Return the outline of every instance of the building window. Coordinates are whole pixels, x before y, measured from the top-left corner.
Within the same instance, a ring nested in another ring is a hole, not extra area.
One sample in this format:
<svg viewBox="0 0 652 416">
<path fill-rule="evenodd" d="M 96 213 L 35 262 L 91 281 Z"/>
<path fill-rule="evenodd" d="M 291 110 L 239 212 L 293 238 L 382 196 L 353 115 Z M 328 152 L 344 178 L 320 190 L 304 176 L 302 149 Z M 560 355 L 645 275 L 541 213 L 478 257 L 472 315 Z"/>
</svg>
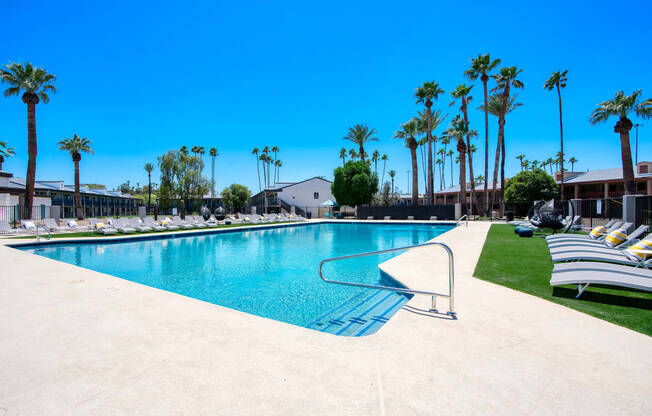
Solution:
<svg viewBox="0 0 652 416">
<path fill-rule="evenodd" d="M 314 199 L 319 199 L 319 194 L 318 192 L 314 192 Z"/>
</svg>

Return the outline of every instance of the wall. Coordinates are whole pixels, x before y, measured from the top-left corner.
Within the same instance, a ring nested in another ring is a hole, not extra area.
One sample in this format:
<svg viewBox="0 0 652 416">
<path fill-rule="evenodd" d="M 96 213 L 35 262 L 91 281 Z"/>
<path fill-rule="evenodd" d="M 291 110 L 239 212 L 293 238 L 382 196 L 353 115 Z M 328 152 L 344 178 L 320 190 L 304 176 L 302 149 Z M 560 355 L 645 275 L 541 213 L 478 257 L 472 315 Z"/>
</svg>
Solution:
<svg viewBox="0 0 652 416">
<path fill-rule="evenodd" d="M 367 219 L 367 217 L 372 216 L 376 219 L 384 219 L 385 216 L 391 216 L 392 219 L 407 219 L 408 216 L 413 216 L 415 220 L 429 220 L 431 216 L 437 216 L 439 220 L 451 220 L 455 219 L 455 204 L 450 204 L 446 205 L 411 206 L 357 206 L 357 215 L 358 219 Z"/>
<path fill-rule="evenodd" d="M 278 197 L 290 205 L 294 205 L 306 210 L 311 213 L 312 217 L 317 217 L 322 203 L 326 201 L 335 199 L 331 192 L 331 182 L 318 178 L 313 179 L 292 185 L 285 188 L 278 193 Z M 314 200 L 314 192 L 319 192 L 319 198 Z"/>
</svg>

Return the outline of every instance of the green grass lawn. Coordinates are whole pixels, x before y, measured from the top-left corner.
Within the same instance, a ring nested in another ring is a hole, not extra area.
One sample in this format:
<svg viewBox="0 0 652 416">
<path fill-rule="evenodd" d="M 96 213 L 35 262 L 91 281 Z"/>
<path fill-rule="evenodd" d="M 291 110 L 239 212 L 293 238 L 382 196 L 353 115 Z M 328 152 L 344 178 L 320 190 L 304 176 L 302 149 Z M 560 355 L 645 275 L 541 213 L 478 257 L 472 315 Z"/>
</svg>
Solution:
<svg viewBox="0 0 652 416">
<path fill-rule="evenodd" d="M 125 234 L 104 235 L 90 231 L 86 232 L 66 233 L 52 234 L 50 238 L 93 238 L 104 237 L 109 238 L 114 237 L 125 236 Z M 248 226 L 254 226 L 271 225 L 292 223 L 292 221 L 288 221 L 286 222 L 282 222 L 258 224 L 233 224 L 225 225 L 225 224 L 215 227 L 196 229 L 193 231 L 202 231 L 229 228 L 234 228 Z M 173 231 L 168 230 L 164 231 L 138 232 L 126 235 L 145 235 L 165 233 L 171 233 L 183 231 L 192 231 L 190 230 L 181 229 Z M 29 236 L 11 237 L 13 239 L 35 239 L 34 234 Z M 47 237 L 47 234 L 44 236 L 41 232 L 40 237 Z"/>
<path fill-rule="evenodd" d="M 611 287 L 591 285 L 578 300 L 574 298 L 577 294 L 576 286 L 563 286 L 552 288 L 549 283 L 553 266 L 545 239 L 536 237 L 528 238 L 520 237 L 513 232 L 514 226 L 494 223 L 491 227 L 474 273 L 475 277 L 495 283 L 557 303 L 648 335 L 652 337 L 652 293 L 628 290 Z"/>
</svg>

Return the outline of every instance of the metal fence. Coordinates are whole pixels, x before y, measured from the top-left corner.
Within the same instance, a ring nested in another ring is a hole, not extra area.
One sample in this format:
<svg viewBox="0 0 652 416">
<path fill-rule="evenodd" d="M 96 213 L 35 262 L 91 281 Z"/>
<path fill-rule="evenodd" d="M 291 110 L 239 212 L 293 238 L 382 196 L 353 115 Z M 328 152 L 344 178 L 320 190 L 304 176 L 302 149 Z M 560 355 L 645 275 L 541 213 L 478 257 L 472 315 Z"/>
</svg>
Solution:
<svg viewBox="0 0 652 416">
<path fill-rule="evenodd" d="M 410 216 L 417 220 L 427 220 L 434 215 L 439 219 L 446 220 L 455 219 L 455 204 L 439 205 L 420 205 L 398 206 L 357 206 L 357 215 L 358 219 L 365 219 L 369 217 L 373 217 L 377 219 L 382 219 L 386 216 L 396 219 L 406 219 Z"/>
<path fill-rule="evenodd" d="M 635 216 L 636 220 L 636 226 L 645 225 L 652 226 L 652 196 L 636 196 L 636 212 Z"/>
<path fill-rule="evenodd" d="M 0 220 L 5 220 L 14 228 L 20 224 L 20 220 L 22 219 L 41 220 L 47 218 L 51 218 L 51 207 L 43 205 L 37 206 L 24 206 L 16 205 L 14 206 L 0 206 Z"/>
<path fill-rule="evenodd" d="M 623 214 L 623 201 L 622 196 L 618 198 L 600 199 L 585 199 L 580 201 L 580 212 L 574 215 L 581 215 L 584 221 L 588 222 L 588 226 L 600 225 L 612 218 L 622 218 Z"/>
</svg>

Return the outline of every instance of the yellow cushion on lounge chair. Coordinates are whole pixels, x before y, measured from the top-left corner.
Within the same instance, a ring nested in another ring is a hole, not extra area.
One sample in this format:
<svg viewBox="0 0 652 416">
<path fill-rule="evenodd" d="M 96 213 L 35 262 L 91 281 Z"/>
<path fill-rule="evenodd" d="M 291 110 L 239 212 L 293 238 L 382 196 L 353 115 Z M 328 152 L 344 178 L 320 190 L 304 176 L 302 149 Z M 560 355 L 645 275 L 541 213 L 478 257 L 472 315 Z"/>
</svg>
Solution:
<svg viewBox="0 0 652 416">
<path fill-rule="evenodd" d="M 249 217 L 245 217 L 244 220 L 245 222 L 249 222 L 249 220 L 250 222 Z"/>
<path fill-rule="evenodd" d="M 627 235 L 624 229 L 618 229 L 611 232 L 606 236 L 605 241 L 605 245 L 612 248 L 617 246 L 621 244 L 626 241 Z"/>
<path fill-rule="evenodd" d="M 604 226 L 599 226 L 592 229 L 589 235 L 591 239 L 597 239 L 601 237 L 605 234 L 606 234 L 607 230 Z"/>
<path fill-rule="evenodd" d="M 104 223 L 99 222 L 95 224 L 95 228 L 99 230 L 100 229 L 105 227 Z"/>
<path fill-rule="evenodd" d="M 652 241 L 647 240 L 643 240 L 625 250 L 624 251 L 625 256 L 630 260 L 637 262 L 642 261 L 648 260 L 648 259 L 652 258 L 652 254 L 636 252 L 632 250 L 652 250 Z"/>
<path fill-rule="evenodd" d="M 163 220 L 159 223 L 161 223 L 161 225 L 165 225 L 169 223 L 168 222 L 167 220 Z"/>
</svg>

